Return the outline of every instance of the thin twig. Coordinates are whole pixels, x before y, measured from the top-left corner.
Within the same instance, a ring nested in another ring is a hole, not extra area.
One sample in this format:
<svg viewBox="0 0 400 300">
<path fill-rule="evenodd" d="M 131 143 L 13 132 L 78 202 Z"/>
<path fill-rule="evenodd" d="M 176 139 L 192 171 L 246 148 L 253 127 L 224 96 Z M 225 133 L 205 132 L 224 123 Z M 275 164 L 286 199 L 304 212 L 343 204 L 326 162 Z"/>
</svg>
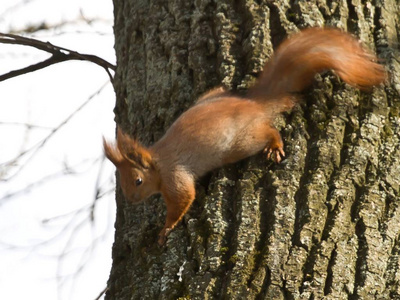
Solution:
<svg viewBox="0 0 400 300">
<path fill-rule="evenodd" d="M 9 44 L 13 44 L 33 47 L 40 50 L 50 53 L 51 57 L 43 61 L 21 69 L 11 71 L 0 76 L 0 81 L 2 81 L 38 70 L 63 61 L 74 60 L 88 61 L 98 65 L 105 69 L 109 77 L 111 82 L 113 82 L 113 77 L 110 72 L 111 69 L 115 72 L 116 66 L 97 56 L 88 54 L 82 54 L 76 51 L 54 45 L 49 42 L 44 42 L 31 38 L 29 38 L 13 34 L 0 33 L 0 43 Z"/>
<path fill-rule="evenodd" d="M 12 175 L 7 178 L 0 178 L 1 181 L 8 181 L 18 174 L 27 164 L 28 161 L 32 159 L 47 142 L 66 124 L 80 111 L 97 95 L 101 93 L 108 83 L 107 81 L 100 89 L 93 94 L 83 103 L 64 120 L 56 127 L 52 129 L 48 135 L 44 139 L 40 141 L 32 147 L 22 152 L 17 156 L 11 160 L 0 164 L 0 167 L 7 167 L 12 166 L 21 158 L 29 154 L 31 155 L 27 159 L 24 164 L 20 166 L 18 170 Z"/>
<path fill-rule="evenodd" d="M 15 122 L 4 122 L 0 121 L 0 125 L 6 125 L 17 126 L 21 126 L 25 127 L 29 129 L 37 129 L 48 130 L 52 130 L 55 128 L 50 127 L 33 124 L 29 123 Z"/>
<path fill-rule="evenodd" d="M 94 214 L 96 206 L 97 200 L 100 199 L 101 193 L 101 189 L 100 184 L 101 176 L 103 173 L 103 169 L 105 160 L 105 156 L 103 156 L 101 161 L 100 163 L 99 172 L 98 170 L 95 186 L 95 196 L 91 207 L 90 218 L 91 222 L 94 222 Z"/>
<path fill-rule="evenodd" d="M 27 5 L 28 4 L 34 0 L 22 0 L 24 1 L 20 1 L 6 8 L 5 9 L 2 13 L 1 11 L 1 16 L 3 16 L 9 13 L 11 13 L 15 11 L 15 10 L 21 6 Z"/>
<path fill-rule="evenodd" d="M 51 181 L 67 175 L 73 175 L 82 174 L 83 172 L 76 171 L 76 168 L 81 166 L 87 164 L 91 167 L 95 165 L 100 161 L 102 165 L 104 158 L 103 154 L 101 157 L 94 159 L 86 159 L 73 166 L 68 166 L 65 162 L 64 169 L 56 171 L 56 172 L 46 175 L 45 176 L 25 185 L 19 189 L 11 192 L 5 193 L 0 199 L 0 206 L 7 200 L 11 199 L 21 194 L 25 194 L 30 192 L 34 189 L 43 185 L 47 184 Z"/>
<path fill-rule="evenodd" d="M 108 290 L 108 286 L 106 286 L 94 300 L 99 300 Z"/>
</svg>

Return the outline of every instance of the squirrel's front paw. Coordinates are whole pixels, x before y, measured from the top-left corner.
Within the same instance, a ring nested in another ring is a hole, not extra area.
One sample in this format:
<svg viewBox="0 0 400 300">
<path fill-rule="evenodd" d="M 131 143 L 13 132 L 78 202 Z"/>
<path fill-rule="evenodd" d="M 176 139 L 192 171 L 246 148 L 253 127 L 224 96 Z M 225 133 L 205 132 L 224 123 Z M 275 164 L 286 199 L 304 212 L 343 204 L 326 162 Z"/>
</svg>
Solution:
<svg viewBox="0 0 400 300">
<path fill-rule="evenodd" d="M 280 163 L 280 162 L 282 159 L 282 157 L 285 157 L 285 154 L 282 147 L 278 147 L 274 148 L 268 146 L 264 149 L 263 153 L 266 153 L 267 155 L 267 159 L 270 159 L 272 154 L 274 154 L 274 158 L 273 159 L 276 163 Z"/>
</svg>

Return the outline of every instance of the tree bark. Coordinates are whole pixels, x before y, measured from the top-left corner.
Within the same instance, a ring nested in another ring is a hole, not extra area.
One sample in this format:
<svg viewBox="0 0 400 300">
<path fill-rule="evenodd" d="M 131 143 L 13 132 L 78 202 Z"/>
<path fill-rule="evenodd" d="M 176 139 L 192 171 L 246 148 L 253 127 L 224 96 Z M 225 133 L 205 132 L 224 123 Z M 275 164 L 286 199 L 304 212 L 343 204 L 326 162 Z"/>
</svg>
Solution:
<svg viewBox="0 0 400 300">
<path fill-rule="evenodd" d="M 317 26 L 337 27 L 353 34 L 378 55 L 391 74 L 385 86 L 365 93 L 344 84 L 332 73 L 316 76 L 314 86 L 303 94 L 304 101 L 290 113 L 278 118 L 276 125 L 282 134 L 285 145 L 286 159 L 279 165 L 270 162 L 261 154 L 214 171 L 199 182 L 195 202 L 179 226 L 170 233 L 165 248 L 159 248 L 156 241 L 165 220 L 165 206 L 161 197 L 154 197 L 136 206 L 126 203 L 117 187 L 117 214 L 113 261 L 106 299 L 387 299 L 400 298 L 400 116 L 400 69 L 398 48 L 400 32 L 400 9 L 396 0 L 380 1 L 352 1 L 172 0 L 114 0 L 115 26 L 115 46 L 118 64 L 115 78 L 116 104 L 116 123 L 146 145 L 158 140 L 175 119 L 194 102 L 200 94 L 220 84 L 232 90 L 242 90 L 251 85 L 276 47 L 287 36 L 303 28 Z"/>
</svg>

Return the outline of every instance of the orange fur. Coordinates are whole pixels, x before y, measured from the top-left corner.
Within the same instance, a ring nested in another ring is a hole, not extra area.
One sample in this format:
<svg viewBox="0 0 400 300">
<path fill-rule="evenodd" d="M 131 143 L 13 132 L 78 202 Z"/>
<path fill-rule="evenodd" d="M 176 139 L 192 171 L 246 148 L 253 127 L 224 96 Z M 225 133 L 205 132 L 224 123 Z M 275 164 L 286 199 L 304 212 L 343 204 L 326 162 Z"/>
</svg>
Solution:
<svg viewBox="0 0 400 300">
<path fill-rule="evenodd" d="M 175 121 L 162 138 L 151 147 L 146 148 L 118 129 L 117 147 L 104 141 L 105 154 L 116 166 L 120 174 L 120 183 L 126 199 L 136 203 L 156 193 L 162 194 L 167 206 L 167 216 L 165 225 L 160 234 L 159 244 L 163 244 L 168 234 L 182 218 L 195 198 L 195 180 L 209 171 L 229 163 L 233 163 L 264 150 L 269 159 L 272 155 L 278 163 L 284 155 L 283 144 L 280 134 L 273 126 L 273 121 L 277 114 L 290 109 L 297 100 L 291 93 L 299 92 L 310 84 L 315 74 L 327 69 L 333 69 L 345 82 L 364 89 L 380 83 L 385 79 L 384 67 L 372 61 L 374 56 L 362 48 L 358 41 L 347 34 L 334 29 L 318 29 L 314 28 L 305 30 L 285 41 L 279 48 L 267 64 L 258 82 L 250 89 L 245 97 L 237 96 L 220 87 L 212 90 L 200 97 L 196 104 L 185 112 Z"/>
</svg>

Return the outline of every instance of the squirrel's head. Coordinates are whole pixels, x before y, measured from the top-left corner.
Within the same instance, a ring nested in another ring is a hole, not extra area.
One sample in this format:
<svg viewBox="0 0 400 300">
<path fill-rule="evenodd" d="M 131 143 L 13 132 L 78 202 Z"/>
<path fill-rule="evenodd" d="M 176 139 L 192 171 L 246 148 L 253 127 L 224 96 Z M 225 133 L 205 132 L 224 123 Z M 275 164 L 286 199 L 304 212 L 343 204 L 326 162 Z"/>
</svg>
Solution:
<svg viewBox="0 0 400 300">
<path fill-rule="evenodd" d="M 103 138 L 104 151 L 106 156 L 116 167 L 120 176 L 120 184 L 124 195 L 126 199 L 134 203 L 137 203 L 146 199 L 153 194 L 159 192 L 159 188 L 160 182 L 159 175 L 149 150 L 145 148 L 134 139 L 123 133 L 118 127 L 117 136 L 117 144 L 109 143 Z"/>
</svg>

